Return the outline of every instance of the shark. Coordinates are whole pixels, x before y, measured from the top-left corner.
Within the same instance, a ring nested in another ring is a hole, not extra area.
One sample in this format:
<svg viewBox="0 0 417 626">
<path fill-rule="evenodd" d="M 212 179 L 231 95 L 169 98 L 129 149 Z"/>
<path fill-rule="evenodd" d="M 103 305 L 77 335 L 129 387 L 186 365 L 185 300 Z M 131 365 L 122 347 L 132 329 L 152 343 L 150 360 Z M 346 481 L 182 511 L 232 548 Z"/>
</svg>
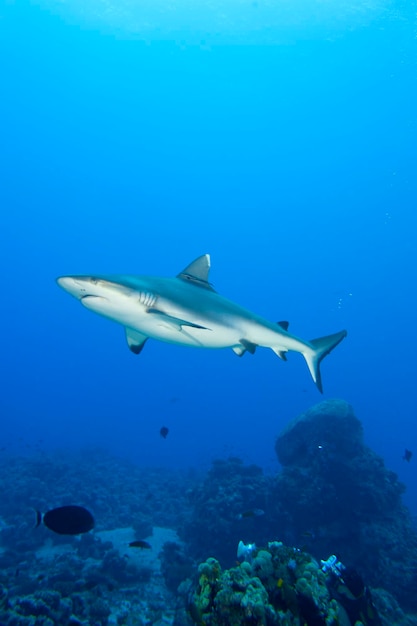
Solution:
<svg viewBox="0 0 417 626">
<path fill-rule="evenodd" d="M 193 261 L 175 277 L 165 277 L 134 275 L 70 275 L 57 278 L 58 285 L 81 302 L 84 307 L 124 326 L 127 343 L 132 353 L 139 355 L 149 338 L 174 344 L 204 348 L 230 348 L 240 357 L 247 353 L 254 354 L 258 347 L 270 348 L 280 358 L 285 361 L 287 352 L 299 352 L 304 358 L 318 391 L 323 392 L 320 363 L 347 335 L 346 329 L 327 336 L 306 341 L 290 333 L 288 321 L 271 322 L 217 293 L 209 281 L 210 255 L 204 254 Z"/>
</svg>

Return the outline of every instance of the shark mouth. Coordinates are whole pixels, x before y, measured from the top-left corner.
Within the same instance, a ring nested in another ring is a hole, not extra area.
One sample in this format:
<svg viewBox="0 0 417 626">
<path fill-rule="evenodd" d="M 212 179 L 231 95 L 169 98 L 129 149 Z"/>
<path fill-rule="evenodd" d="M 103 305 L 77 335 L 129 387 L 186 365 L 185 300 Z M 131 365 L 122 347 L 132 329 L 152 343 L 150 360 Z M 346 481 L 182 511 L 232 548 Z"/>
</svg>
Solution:
<svg viewBox="0 0 417 626">
<path fill-rule="evenodd" d="M 81 304 L 87 308 L 92 310 L 96 310 L 100 309 L 102 305 L 106 302 L 107 302 L 107 298 L 102 297 L 100 296 L 90 295 L 86 295 L 81 297 Z"/>
</svg>

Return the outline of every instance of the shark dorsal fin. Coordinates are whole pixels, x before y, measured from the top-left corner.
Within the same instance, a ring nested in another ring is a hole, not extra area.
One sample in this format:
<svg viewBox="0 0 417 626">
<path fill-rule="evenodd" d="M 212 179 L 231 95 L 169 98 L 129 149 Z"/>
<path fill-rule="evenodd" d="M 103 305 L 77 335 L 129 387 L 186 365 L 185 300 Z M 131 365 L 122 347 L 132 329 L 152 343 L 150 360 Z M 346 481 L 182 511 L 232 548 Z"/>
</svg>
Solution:
<svg viewBox="0 0 417 626">
<path fill-rule="evenodd" d="M 210 258 L 209 254 L 204 254 L 196 259 L 177 275 L 177 278 L 194 284 L 201 287 L 214 291 L 214 290 L 208 280 L 208 278 L 210 267 Z"/>
<path fill-rule="evenodd" d="M 281 321 L 277 322 L 277 325 L 284 329 L 286 331 L 288 331 L 289 323 L 288 321 Z"/>
</svg>

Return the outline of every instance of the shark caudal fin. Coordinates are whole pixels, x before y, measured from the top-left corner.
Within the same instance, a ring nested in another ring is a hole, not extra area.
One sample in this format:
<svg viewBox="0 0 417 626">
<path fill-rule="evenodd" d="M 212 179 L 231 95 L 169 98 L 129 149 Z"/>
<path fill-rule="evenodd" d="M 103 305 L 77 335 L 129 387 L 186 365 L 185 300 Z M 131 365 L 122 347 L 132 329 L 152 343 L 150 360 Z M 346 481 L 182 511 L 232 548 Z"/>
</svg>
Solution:
<svg viewBox="0 0 417 626">
<path fill-rule="evenodd" d="M 347 335 L 347 331 L 344 330 L 337 333 L 327 336 L 311 340 L 309 343 L 312 349 L 302 353 L 307 363 L 310 373 L 320 393 L 323 393 L 320 369 L 320 364 L 323 358 L 331 352 Z"/>
</svg>

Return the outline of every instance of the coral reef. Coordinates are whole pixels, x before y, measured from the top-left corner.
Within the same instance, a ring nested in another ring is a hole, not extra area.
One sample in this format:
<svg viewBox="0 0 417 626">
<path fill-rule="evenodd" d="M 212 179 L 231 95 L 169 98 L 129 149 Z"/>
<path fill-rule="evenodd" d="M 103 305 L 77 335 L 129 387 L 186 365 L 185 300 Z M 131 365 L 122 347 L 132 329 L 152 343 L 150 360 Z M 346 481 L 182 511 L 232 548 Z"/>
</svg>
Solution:
<svg viewBox="0 0 417 626">
<path fill-rule="evenodd" d="M 0 485 L 3 493 L 0 502 L 0 626 L 98 626 L 115 625 L 138 626 L 161 623 L 165 626 L 173 621 L 176 610 L 176 600 L 167 587 L 161 570 L 150 566 L 138 553 L 131 553 L 127 542 L 117 550 L 106 534 L 116 538 L 126 523 L 139 538 L 149 536 L 156 524 L 178 526 L 184 522 L 190 510 L 186 492 L 194 486 L 187 473 L 141 468 L 98 450 L 88 450 L 75 454 L 64 453 L 23 457 L 3 456 L 0 460 Z M 93 511 L 96 521 L 96 531 L 78 537 L 60 536 L 41 526 L 36 529 L 33 508 L 44 511 L 54 506 L 74 502 L 81 503 Z M 180 568 L 169 568 L 166 561 L 166 577 L 173 584 L 190 573 L 190 566 L 180 574 Z M 172 531 L 166 533 L 167 537 L 177 535 Z M 159 564 L 156 552 L 154 562 Z"/>
<path fill-rule="evenodd" d="M 383 460 L 364 444 L 362 426 L 349 404 L 340 399 L 320 403 L 295 419 L 285 428 L 276 441 L 276 451 L 283 469 L 275 477 L 265 476 L 260 468 L 244 465 L 238 458 L 215 462 L 204 481 L 191 491 L 192 515 L 179 531 L 193 557 L 200 560 L 215 556 L 223 567 L 231 567 L 234 561 L 239 540 L 265 546 L 271 538 L 277 536 L 288 544 L 307 550 L 320 560 L 336 552 L 342 562 L 357 569 L 372 587 L 384 587 L 409 611 L 417 611 L 417 597 L 414 592 L 417 582 L 417 536 L 407 509 L 403 506 L 401 498 L 404 488 L 394 473 L 385 468 Z M 239 518 L 239 512 L 258 508 L 264 510 L 266 515 Z"/>
<path fill-rule="evenodd" d="M 369 584 L 384 626 L 416 626 L 417 620 L 402 610 L 417 611 L 417 535 L 401 499 L 404 487 L 364 443 L 362 426 L 347 402 L 332 400 L 317 405 L 290 423 L 277 439 L 276 450 L 283 469 L 275 476 L 264 476 L 262 469 L 235 458 L 214 461 L 207 474 L 140 468 L 95 449 L 75 454 L 38 454 L 32 457 L 0 457 L 0 626 L 122 626 L 212 624 L 306 624 L 313 626 L 332 623 L 346 626 L 349 622 L 335 590 L 330 589 L 318 563 L 335 553 L 346 566 L 356 569 Z M 94 531 L 80 537 L 57 536 L 42 526 L 34 528 L 33 508 L 44 511 L 56 506 L 75 502 L 89 508 L 97 521 Z M 248 560 L 236 566 L 236 551 L 239 541 L 266 548 L 254 548 Z M 131 540 L 148 538 L 153 548 L 142 552 L 128 547 Z M 197 587 L 192 581 L 200 561 Z M 276 536 L 292 548 L 270 540 Z"/>
<path fill-rule="evenodd" d="M 404 488 L 395 474 L 385 468 L 383 460 L 364 444 L 362 427 L 349 404 L 339 399 L 320 403 L 291 422 L 278 437 L 275 450 L 284 469 L 277 475 L 273 491 L 271 513 L 281 530 L 281 537 L 296 545 L 305 545 L 318 559 L 336 551 L 341 560 L 357 568 L 372 586 L 382 586 L 391 592 L 406 609 L 417 610 L 417 597 L 414 592 L 417 582 L 417 539 L 408 510 L 403 506 L 401 498 Z"/>
<path fill-rule="evenodd" d="M 266 510 L 268 499 L 269 480 L 264 476 L 261 468 L 255 465 L 245 466 L 240 459 L 232 457 L 226 460 L 215 460 L 204 481 L 189 492 L 189 498 L 193 508 L 192 517 L 179 529 L 179 534 L 187 544 L 194 558 L 201 560 L 215 554 L 223 564 L 229 564 L 235 561 L 236 547 L 239 540 L 262 542 L 267 542 L 269 537 L 268 520 L 263 516 L 238 519 L 239 515 L 248 510 Z"/>
<path fill-rule="evenodd" d="M 311 556 L 296 549 L 287 547 L 279 542 L 272 542 L 267 549 L 259 550 L 251 561 L 245 561 L 236 567 L 223 571 L 218 561 L 212 557 L 198 567 L 198 582 L 190 600 L 190 613 L 195 623 L 209 626 L 282 625 L 286 626 L 304 624 L 311 626 L 342 625 L 344 617 L 343 610 L 331 596 L 326 584 L 326 576 L 317 563 Z"/>
</svg>

